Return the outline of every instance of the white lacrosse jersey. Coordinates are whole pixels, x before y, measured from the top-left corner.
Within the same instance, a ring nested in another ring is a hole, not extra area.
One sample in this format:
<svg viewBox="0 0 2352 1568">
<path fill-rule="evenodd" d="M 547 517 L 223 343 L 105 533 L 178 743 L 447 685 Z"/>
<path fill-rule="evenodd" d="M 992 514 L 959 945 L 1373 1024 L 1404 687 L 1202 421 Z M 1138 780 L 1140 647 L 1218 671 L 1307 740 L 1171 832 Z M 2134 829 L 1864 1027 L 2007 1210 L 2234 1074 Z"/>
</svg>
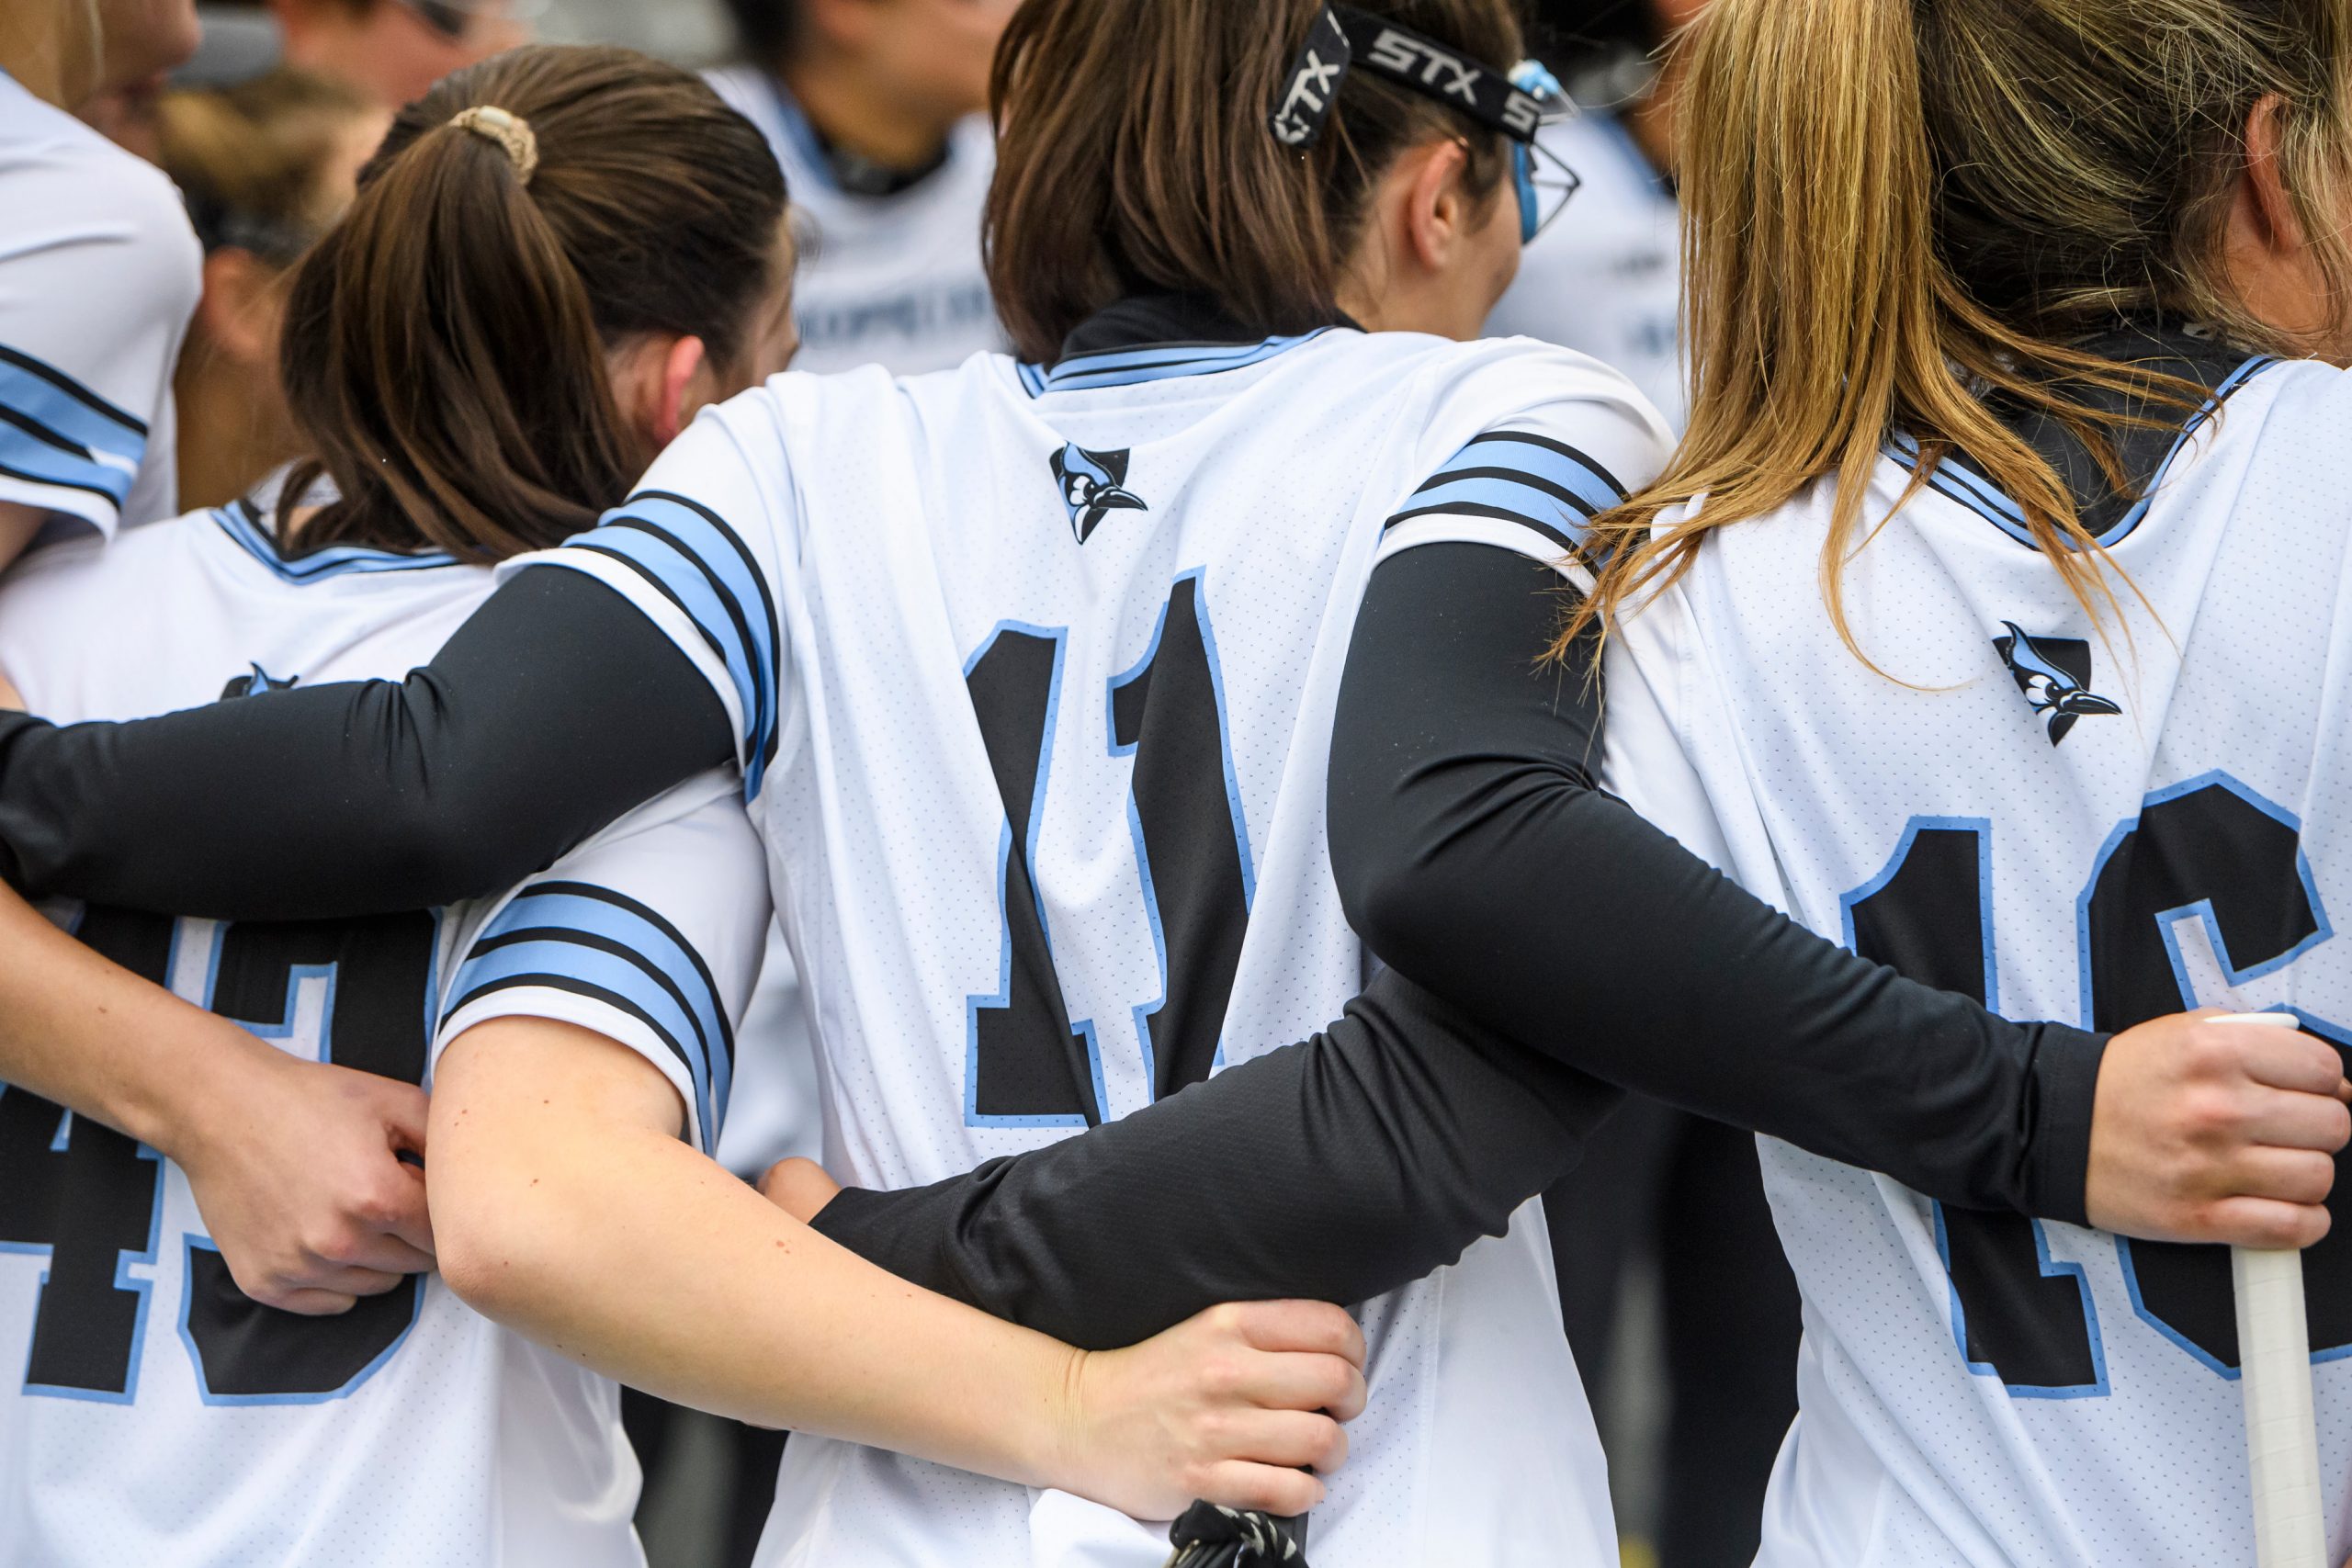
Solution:
<svg viewBox="0 0 2352 1568">
<path fill-rule="evenodd" d="M 1324 841 L 1325 777 L 1334 704 L 1357 604 L 1387 527 L 1450 510 L 1566 532 L 1663 461 L 1667 433 L 1622 378 L 1580 356 L 1539 346 L 1335 331 L 1247 344 L 1145 344 L 1067 357 L 1049 370 L 988 355 L 934 377 L 786 375 L 703 416 L 605 525 L 542 559 L 589 572 L 637 604 L 703 671 L 739 725 L 744 770 L 819 1040 L 829 1163 L 847 1182 L 888 1189 L 944 1179 L 1137 1109 L 1216 1070 L 1321 1030 L 1359 990 L 1368 957 L 1341 915 Z M 1602 1460 L 1558 1319 L 1544 1221 L 1533 1202 L 1453 1267 L 1364 1307 L 1373 1400 L 1311 1536 L 1323 1568 L 1449 1562 L 1589 1566 L 1616 1561 Z M 789 1449 L 761 1561 L 766 1564 L 1160 1565 L 1166 1526 L 876 1450 L 798 1436 Z"/>
<path fill-rule="evenodd" d="M 1677 198 L 1617 114 L 1593 109 L 1542 130 L 1543 146 L 1578 176 L 1580 184 L 1560 216 L 1524 249 L 1518 276 L 1487 322 L 1490 335 L 1526 335 L 1577 350 L 1622 370 L 1679 430 L 1688 403 L 1679 333 L 1680 257 Z"/>
<path fill-rule="evenodd" d="M 200 292 L 201 254 L 177 192 L 164 175 L 0 73 L 0 500 L 52 514 L 42 538 L 94 530 L 109 537 L 119 527 L 166 519 L 176 513 L 172 381 L 182 339 Z"/>
<path fill-rule="evenodd" d="M 2218 385 L 2221 410 L 2175 446 L 2150 500 L 2086 514 L 2124 575 L 2120 610 L 2097 626 L 2028 539 L 2018 508 L 1961 460 L 1905 502 L 1916 454 L 1901 444 L 1877 465 L 1845 592 L 1853 633 L 1880 676 L 1839 642 L 1817 581 L 1835 484 L 1826 479 L 1778 513 L 1713 535 L 1680 588 L 1633 619 L 1610 671 L 1611 787 L 1811 928 L 1928 982 L 1974 995 L 2007 1015 L 2113 1030 L 2192 1006 L 2287 1010 L 2337 1044 L 2352 1043 L 2352 946 L 2332 939 L 2352 898 L 2352 379 L 2326 366 L 2252 359 Z M 2073 1225 L 1947 1209 L 1892 1180 L 1763 1140 L 1765 1181 L 1805 1303 L 1800 1416 L 1775 1472 L 1763 1529 L 1763 1568 L 2240 1563 L 2255 1561 L 2230 1264 L 2225 1248 L 2149 1245 Z M 2305 1259 L 2331 1563 L 2352 1543 L 2352 1237 L 2340 1227 Z"/>
<path fill-rule="evenodd" d="M 773 73 L 748 65 L 710 72 L 712 88 L 765 134 L 785 171 L 801 248 L 793 301 L 802 344 L 795 367 L 827 373 L 876 363 L 899 375 L 943 369 L 1003 344 L 980 255 L 981 215 L 995 165 L 994 134 L 983 117 L 970 116 L 953 131 L 944 163 L 911 186 L 890 195 L 866 195 L 842 188 L 807 116 Z"/>
<path fill-rule="evenodd" d="M 71 1568 L 155 1563 L 641 1568 L 631 1521 L 640 1474 L 618 1421 L 616 1386 L 490 1322 L 425 1275 L 334 1317 L 302 1317 L 261 1307 L 236 1289 L 178 1168 L 147 1147 L 21 1089 L 0 1085 L 0 1562 Z M 97 951 L 300 1056 L 426 1082 L 436 1043 L 494 1016 L 548 1017 L 595 1031 L 639 1051 L 677 1088 L 697 1145 L 709 1148 L 729 1095 L 732 1028 L 747 1000 L 767 912 L 762 864 L 731 770 L 682 787 L 612 827 L 509 896 L 451 908 L 340 922 L 232 924 L 75 907 L 58 911 Z M 61 720 L 137 718 L 272 686 L 401 675 L 422 661 L 487 597 L 492 574 L 444 558 L 338 547 L 287 561 L 243 506 L 42 551 L 0 587 L 0 661 L 37 710 Z M 220 809 L 267 812 L 280 781 L 256 775 L 249 796 Z"/>
</svg>

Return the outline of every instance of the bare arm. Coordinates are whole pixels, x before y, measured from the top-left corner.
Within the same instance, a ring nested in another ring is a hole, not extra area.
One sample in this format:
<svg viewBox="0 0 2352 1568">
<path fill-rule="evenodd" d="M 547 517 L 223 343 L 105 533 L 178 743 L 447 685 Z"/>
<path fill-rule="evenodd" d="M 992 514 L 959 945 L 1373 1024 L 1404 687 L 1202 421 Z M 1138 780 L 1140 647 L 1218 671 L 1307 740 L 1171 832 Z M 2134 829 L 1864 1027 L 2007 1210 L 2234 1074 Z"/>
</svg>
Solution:
<svg viewBox="0 0 2352 1568">
<path fill-rule="evenodd" d="M 1064 1487 L 1144 1517 L 1170 1517 L 1194 1496 L 1295 1514 L 1320 1499 L 1321 1484 L 1297 1466 L 1329 1471 L 1345 1456 L 1340 1421 L 1362 1408 L 1362 1339 L 1338 1309 L 1295 1303 L 1218 1308 L 1132 1350 L 1088 1354 L 906 1284 L 812 1232 L 678 1139 L 684 1112 L 675 1089 L 640 1055 L 586 1030 L 532 1018 L 501 1018 L 464 1032 L 443 1054 L 435 1077 L 433 1200 L 445 1278 L 477 1310 L 603 1373 L 674 1400 L 748 1421 L 866 1442 L 1031 1485 Z"/>
<path fill-rule="evenodd" d="M 413 1085 L 290 1057 L 233 1023 L 196 1008 L 100 955 L 0 887 L 0 1078 L 155 1147 L 187 1171 L 200 1213 L 240 1288 L 264 1304 L 308 1314 L 334 1314 L 433 1265 L 422 1172 L 399 1160 L 401 1150 L 423 1151 L 425 1099 Z"/>
</svg>

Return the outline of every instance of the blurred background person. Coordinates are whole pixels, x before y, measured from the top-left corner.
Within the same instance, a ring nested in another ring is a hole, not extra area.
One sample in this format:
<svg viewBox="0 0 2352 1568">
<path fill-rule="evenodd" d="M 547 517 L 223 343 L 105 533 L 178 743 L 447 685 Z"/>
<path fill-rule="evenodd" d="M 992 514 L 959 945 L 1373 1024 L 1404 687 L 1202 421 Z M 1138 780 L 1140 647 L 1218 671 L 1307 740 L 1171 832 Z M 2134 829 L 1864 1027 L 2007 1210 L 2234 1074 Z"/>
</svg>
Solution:
<svg viewBox="0 0 2352 1568">
<path fill-rule="evenodd" d="M 448 73 L 532 39 L 535 18 L 546 9 L 546 0 L 268 0 L 280 29 L 286 63 L 349 85 L 390 110 L 412 101 Z"/>
<path fill-rule="evenodd" d="M 1797 1406 L 1794 1367 L 1802 1331 L 1798 1292 L 1774 1231 L 1750 1134 L 1634 1098 L 1597 1134 L 1575 1177 L 1546 1196 L 1566 1327 L 1608 1447 L 1626 1561 L 1668 1568 L 1745 1568 L 1756 1556 L 1766 1482 Z M 1533 336 L 1591 355 L 1628 375 L 1679 431 L 1688 405 L 1679 319 L 1681 273 L 1675 164 L 1679 85 L 1668 39 L 1702 8 L 1705 0 L 1543 0 L 1536 9 L 1546 56 L 1582 113 L 1543 132 L 1545 145 L 1581 179 L 1567 213 L 1527 247 L 1518 278 L 1487 321 L 1490 334 Z"/>
<path fill-rule="evenodd" d="M 233 86 L 167 91 L 157 107 L 158 162 L 182 190 L 204 253 L 203 290 L 174 380 L 181 419 L 177 469 L 182 505 L 190 510 L 229 503 L 297 453 L 299 446 L 279 385 L 277 364 L 286 272 L 352 201 L 358 169 L 381 140 L 391 115 L 352 87 L 287 66 Z"/>
<path fill-rule="evenodd" d="M 875 362 L 899 375 L 946 367 L 1001 343 L 980 261 L 980 215 L 994 164 L 992 134 L 984 118 L 992 52 L 1017 0 L 728 0 L 743 62 L 711 74 L 715 88 L 765 132 L 781 161 L 805 228 L 797 307 L 803 349 L 796 368 L 827 372 Z"/>
<path fill-rule="evenodd" d="M 1679 334 L 1679 252 L 1673 160 L 1676 91 L 1663 46 L 1670 32 L 1698 14 L 1705 0 L 1540 0 L 1535 9 L 1545 56 L 1582 113 L 1544 131 L 1544 142 L 1581 181 L 1566 220 L 1551 225 L 1528 247 L 1518 279 L 1488 321 L 1491 335 L 1530 335 L 1587 353 L 1626 373 L 1679 430 L 1686 403 Z"/>
</svg>

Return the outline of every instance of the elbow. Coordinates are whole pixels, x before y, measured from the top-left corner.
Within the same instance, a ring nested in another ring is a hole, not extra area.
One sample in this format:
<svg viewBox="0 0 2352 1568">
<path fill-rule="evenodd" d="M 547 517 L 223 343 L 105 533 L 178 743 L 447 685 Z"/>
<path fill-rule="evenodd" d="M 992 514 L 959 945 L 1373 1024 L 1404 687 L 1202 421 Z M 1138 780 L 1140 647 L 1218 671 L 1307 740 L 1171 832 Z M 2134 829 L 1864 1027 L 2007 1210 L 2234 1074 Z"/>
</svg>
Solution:
<svg viewBox="0 0 2352 1568">
<path fill-rule="evenodd" d="M 464 1303 L 493 1320 L 512 1325 L 531 1320 L 557 1272 L 551 1252 L 564 1234 L 561 1218 L 548 1212 L 551 1205 L 537 1196 L 532 1179 L 493 1159 L 436 1160 L 428 1185 L 436 1267 L 446 1284 Z"/>
<path fill-rule="evenodd" d="M 1403 833 L 1364 836 L 1364 842 L 1343 848 L 1336 833 L 1332 846 L 1335 878 L 1344 914 L 1351 929 L 1371 951 L 1390 964 L 1408 964 L 1430 945 L 1433 925 L 1444 919 L 1441 897 L 1406 848 Z"/>
</svg>

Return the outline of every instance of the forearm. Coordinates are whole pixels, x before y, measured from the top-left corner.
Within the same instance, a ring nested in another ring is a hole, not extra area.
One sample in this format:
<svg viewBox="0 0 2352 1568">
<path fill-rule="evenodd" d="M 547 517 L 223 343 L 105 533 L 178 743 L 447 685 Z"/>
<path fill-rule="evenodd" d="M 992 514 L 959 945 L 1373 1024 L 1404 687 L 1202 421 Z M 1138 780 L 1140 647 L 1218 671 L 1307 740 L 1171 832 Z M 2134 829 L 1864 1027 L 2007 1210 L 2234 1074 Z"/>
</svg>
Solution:
<svg viewBox="0 0 2352 1568">
<path fill-rule="evenodd" d="M 235 1086 L 247 1074 L 254 1053 L 273 1049 L 234 1024 L 185 1002 L 76 941 L 5 888 L 0 888 L 0 1081 L 36 1094 L 178 1158 L 184 1136 L 214 1107 L 234 1097 Z"/>
<path fill-rule="evenodd" d="M 1331 763 L 1330 829 L 1335 872 L 1353 925 L 1381 957 L 1497 1030 L 1610 1082 L 1896 1179 L 1944 1201 L 2080 1221 L 2100 1040 L 2058 1025 L 2009 1023 L 1964 998 L 1917 986 L 1808 931 L 1722 876 L 1596 785 L 1601 700 L 1579 667 L 1555 671 L 1537 663 L 1559 615 L 1556 593 L 1536 592 L 1531 564 L 1492 547 L 1464 545 L 1416 548 L 1383 564 L 1366 598 L 1341 694 Z"/>
<path fill-rule="evenodd" d="M 1519 1207 L 1574 1165 L 1584 1135 L 1617 1103 L 1617 1091 L 1505 1042 L 1393 973 L 1378 976 L 1337 1024 L 1311 1040 L 1236 1066 L 1159 1103 L 1087 1134 L 932 1187 L 895 1192 L 845 1191 L 818 1216 L 816 1228 L 903 1277 L 1086 1348 L 1125 1345 L 1222 1301 L 1295 1297 L 1347 1303 L 1368 1299 L 1453 1262 L 1479 1237 L 1501 1234 Z"/>
<path fill-rule="evenodd" d="M 294 688 L 133 723 L 54 727 L 19 716 L 0 716 L 0 876 L 35 897 L 64 896 L 134 908 L 231 919 L 333 919 L 435 907 L 498 891 L 532 874 L 627 810 L 730 756 L 729 723 L 717 697 L 683 655 L 617 594 L 576 572 L 539 568 L 518 574 L 408 680 Z M 267 808 L 223 812 L 220 802 L 250 798 L 255 778 L 270 780 Z"/>
<path fill-rule="evenodd" d="M 1075 1367 L 1069 1348 L 914 1288 L 809 1231 L 645 1115 L 638 1095 L 650 1070 L 600 1037 L 558 1024 L 503 1020 L 468 1032 L 443 1059 L 433 1127 L 433 1208 L 443 1271 L 458 1295 L 492 1317 L 601 1373 L 670 1399 L 743 1420 L 870 1443 L 1028 1484 L 1049 1484 L 1057 1399 Z M 533 1066 L 554 1061 L 558 1050 L 570 1071 L 562 1092 L 548 1098 Z"/>
</svg>

